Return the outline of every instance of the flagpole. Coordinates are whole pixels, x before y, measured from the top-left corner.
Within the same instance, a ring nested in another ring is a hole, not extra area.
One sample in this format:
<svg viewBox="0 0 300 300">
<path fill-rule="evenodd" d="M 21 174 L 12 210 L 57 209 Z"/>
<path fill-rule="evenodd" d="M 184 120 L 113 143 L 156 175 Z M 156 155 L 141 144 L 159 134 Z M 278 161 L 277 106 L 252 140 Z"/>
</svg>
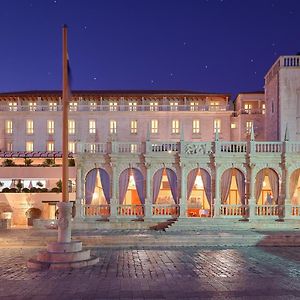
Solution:
<svg viewBox="0 0 300 300">
<path fill-rule="evenodd" d="M 70 93 L 69 89 L 68 66 L 68 61 L 67 38 L 67 27 L 65 24 L 63 27 L 63 65 L 63 98 L 62 104 L 63 108 L 62 121 L 62 175 L 62 202 L 69 202 L 68 183 L 69 178 L 68 169 L 68 121 L 69 99 Z"/>
</svg>

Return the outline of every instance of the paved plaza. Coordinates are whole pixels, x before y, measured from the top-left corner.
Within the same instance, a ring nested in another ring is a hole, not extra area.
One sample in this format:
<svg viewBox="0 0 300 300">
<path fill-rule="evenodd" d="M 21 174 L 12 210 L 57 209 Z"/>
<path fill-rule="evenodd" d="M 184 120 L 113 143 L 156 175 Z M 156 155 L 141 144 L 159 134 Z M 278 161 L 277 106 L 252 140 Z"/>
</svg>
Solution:
<svg viewBox="0 0 300 300">
<path fill-rule="evenodd" d="M 26 269 L 26 261 L 40 249 L 44 248 L 33 246 L 26 246 L 8 245 L 0 247 L 0 299 L 7 299 L 300 299 L 300 247 L 237 247 L 165 246 L 159 245 L 147 246 L 139 245 L 116 247 L 91 247 L 92 253 L 100 257 L 100 261 L 96 266 L 86 268 L 62 271 L 43 271 L 33 272 Z M 125 238 L 131 239 L 130 233 L 125 231 L 121 234 Z M 190 235 L 191 240 L 197 236 Z M 112 234 L 116 239 L 120 236 Z M 155 239 L 157 234 L 152 234 Z"/>
</svg>

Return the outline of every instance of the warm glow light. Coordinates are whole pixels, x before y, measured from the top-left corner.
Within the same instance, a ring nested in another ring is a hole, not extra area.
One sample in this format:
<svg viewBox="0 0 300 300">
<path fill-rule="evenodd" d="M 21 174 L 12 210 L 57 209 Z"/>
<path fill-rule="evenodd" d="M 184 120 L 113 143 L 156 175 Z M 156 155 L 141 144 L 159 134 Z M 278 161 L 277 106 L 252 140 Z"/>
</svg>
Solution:
<svg viewBox="0 0 300 300">
<path fill-rule="evenodd" d="M 94 192 L 92 198 L 94 200 L 98 199 L 99 195 L 97 192 Z"/>
<path fill-rule="evenodd" d="M 135 181 L 133 175 L 130 175 L 129 182 L 129 187 L 135 187 Z"/>
<path fill-rule="evenodd" d="M 263 181 L 263 187 L 266 187 L 266 183 L 267 182 Z"/>
<path fill-rule="evenodd" d="M 195 184 L 196 188 L 200 189 L 203 188 L 203 182 L 201 176 L 197 175 L 195 182 Z"/>
</svg>

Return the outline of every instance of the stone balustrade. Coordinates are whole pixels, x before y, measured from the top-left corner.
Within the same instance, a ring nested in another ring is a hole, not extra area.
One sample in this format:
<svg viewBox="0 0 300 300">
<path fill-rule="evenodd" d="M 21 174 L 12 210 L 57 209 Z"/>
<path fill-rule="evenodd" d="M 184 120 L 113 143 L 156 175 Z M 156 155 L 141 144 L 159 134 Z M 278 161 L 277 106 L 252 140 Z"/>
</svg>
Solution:
<svg viewBox="0 0 300 300">
<path fill-rule="evenodd" d="M 278 216 L 279 209 L 278 205 L 256 205 L 256 215 L 259 216 Z"/>
<path fill-rule="evenodd" d="M 166 204 L 168 205 L 162 204 L 153 204 L 152 207 L 152 215 L 153 217 L 168 216 L 177 217 L 179 214 L 179 205 L 173 204 Z"/>
<path fill-rule="evenodd" d="M 118 205 L 117 208 L 117 216 L 124 217 L 140 216 L 144 216 L 144 206 L 142 205 Z"/>
<path fill-rule="evenodd" d="M 246 205 L 228 205 L 222 204 L 220 208 L 220 215 L 223 216 L 244 216 L 246 215 L 246 211 L 247 207 Z"/>
<path fill-rule="evenodd" d="M 84 204 L 83 207 L 83 212 L 85 217 L 108 217 L 110 214 L 110 205 L 92 205 Z"/>
<path fill-rule="evenodd" d="M 292 207 L 292 216 L 294 216 L 299 217 L 300 215 L 300 205 L 295 206 L 294 204 Z"/>
<path fill-rule="evenodd" d="M 142 143 L 136 142 L 131 143 L 125 142 L 112 142 L 112 153 L 128 153 L 137 154 L 142 153 Z"/>
</svg>

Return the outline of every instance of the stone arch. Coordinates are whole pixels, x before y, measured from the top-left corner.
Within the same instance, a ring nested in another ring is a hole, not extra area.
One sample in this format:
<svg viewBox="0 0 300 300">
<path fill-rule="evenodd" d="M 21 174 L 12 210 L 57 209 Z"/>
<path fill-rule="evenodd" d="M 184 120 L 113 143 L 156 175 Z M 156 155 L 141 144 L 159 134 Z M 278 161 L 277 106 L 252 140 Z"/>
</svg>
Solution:
<svg viewBox="0 0 300 300">
<path fill-rule="evenodd" d="M 289 183 L 288 181 L 289 187 L 289 195 L 286 195 L 286 197 L 290 199 L 292 206 L 299 206 L 300 204 L 300 168 L 298 168 L 293 170 L 289 178 Z"/>
</svg>

